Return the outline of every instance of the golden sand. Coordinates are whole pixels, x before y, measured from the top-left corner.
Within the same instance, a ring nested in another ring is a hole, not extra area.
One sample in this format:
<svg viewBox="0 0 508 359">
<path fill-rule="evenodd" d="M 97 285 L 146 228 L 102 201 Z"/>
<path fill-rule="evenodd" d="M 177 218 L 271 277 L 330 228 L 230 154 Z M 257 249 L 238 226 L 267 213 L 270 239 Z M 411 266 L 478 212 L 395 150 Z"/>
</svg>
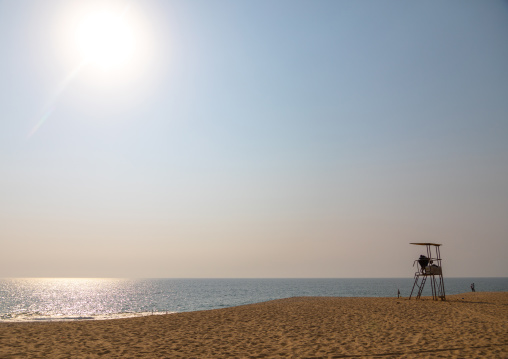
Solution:
<svg viewBox="0 0 508 359">
<path fill-rule="evenodd" d="M 265 358 L 508 358 L 508 292 L 492 293 L 477 292 L 450 296 L 443 302 L 423 298 L 418 301 L 405 298 L 353 298 L 307 297 L 285 299 L 224 309 L 114 320 L 40 323 L 4 323 L 0 325 L 0 358 Z"/>
</svg>

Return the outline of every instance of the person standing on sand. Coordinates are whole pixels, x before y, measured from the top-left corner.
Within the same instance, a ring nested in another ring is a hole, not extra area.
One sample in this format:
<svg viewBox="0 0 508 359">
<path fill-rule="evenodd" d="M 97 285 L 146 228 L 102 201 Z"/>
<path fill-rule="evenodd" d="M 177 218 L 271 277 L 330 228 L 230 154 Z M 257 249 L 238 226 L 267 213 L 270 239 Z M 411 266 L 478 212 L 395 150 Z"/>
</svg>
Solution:
<svg viewBox="0 0 508 359">
<path fill-rule="evenodd" d="M 472 292 L 475 292 L 475 285 L 473 282 L 470 287 L 471 287 Z"/>
</svg>

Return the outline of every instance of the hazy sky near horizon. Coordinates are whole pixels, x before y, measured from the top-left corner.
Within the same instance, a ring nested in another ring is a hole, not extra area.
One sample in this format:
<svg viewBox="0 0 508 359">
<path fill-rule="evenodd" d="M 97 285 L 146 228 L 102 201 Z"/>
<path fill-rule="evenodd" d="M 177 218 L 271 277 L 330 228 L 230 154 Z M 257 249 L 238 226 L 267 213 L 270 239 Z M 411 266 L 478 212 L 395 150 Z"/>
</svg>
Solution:
<svg viewBox="0 0 508 359">
<path fill-rule="evenodd" d="M 423 251 L 409 242 L 442 242 L 444 276 L 508 276 L 508 3 L 504 1 L 154 1 L 34 1 L 0 0 L 0 249 L 0 277 L 411 277 L 413 260 Z M 106 10 L 124 16 L 131 52 L 108 69 L 84 60 L 78 34 L 85 18 Z"/>
</svg>

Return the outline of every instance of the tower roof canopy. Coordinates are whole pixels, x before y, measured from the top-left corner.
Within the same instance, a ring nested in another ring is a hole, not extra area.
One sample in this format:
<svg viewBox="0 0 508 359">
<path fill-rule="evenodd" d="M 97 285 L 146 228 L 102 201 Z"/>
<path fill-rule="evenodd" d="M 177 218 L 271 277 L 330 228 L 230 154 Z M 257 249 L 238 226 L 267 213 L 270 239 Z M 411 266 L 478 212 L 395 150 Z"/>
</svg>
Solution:
<svg viewBox="0 0 508 359">
<path fill-rule="evenodd" d="M 440 246 L 443 244 L 429 243 L 411 243 L 409 244 L 418 245 L 422 245 L 426 246 L 429 245 L 436 246 Z"/>
</svg>

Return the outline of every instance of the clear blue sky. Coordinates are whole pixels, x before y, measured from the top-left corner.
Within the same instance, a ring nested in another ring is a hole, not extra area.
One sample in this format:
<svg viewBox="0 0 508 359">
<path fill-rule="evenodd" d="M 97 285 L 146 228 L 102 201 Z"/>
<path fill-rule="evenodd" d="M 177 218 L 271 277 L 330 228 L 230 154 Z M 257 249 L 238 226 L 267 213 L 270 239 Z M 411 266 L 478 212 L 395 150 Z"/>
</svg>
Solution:
<svg viewBox="0 0 508 359">
<path fill-rule="evenodd" d="M 504 1 L 119 1 L 105 2 L 0 0 L 0 245 L 3 255 L 0 277 L 410 277 L 420 250 L 408 242 L 427 241 L 441 243 L 445 276 L 508 276 L 508 3 Z M 83 65 L 75 34 L 82 18 L 103 8 L 126 14 L 135 49 L 126 64 L 105 71 L 89 62 Z"/>
</svg>

